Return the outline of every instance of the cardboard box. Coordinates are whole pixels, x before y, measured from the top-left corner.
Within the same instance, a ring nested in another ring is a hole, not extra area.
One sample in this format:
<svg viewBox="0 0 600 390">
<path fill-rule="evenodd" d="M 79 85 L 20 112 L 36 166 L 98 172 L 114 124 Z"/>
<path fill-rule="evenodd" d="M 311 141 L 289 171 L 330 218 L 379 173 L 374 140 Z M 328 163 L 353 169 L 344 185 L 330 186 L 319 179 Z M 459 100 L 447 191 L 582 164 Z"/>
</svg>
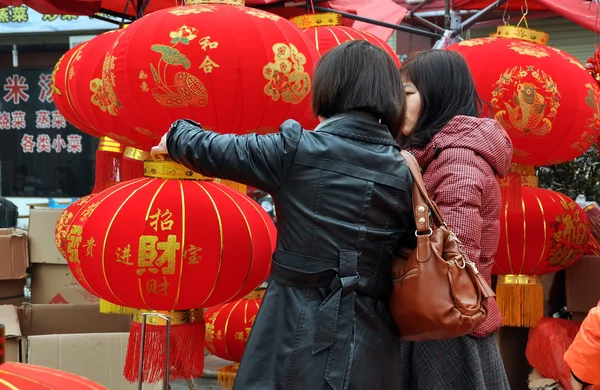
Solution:
<svg viewBox="0 0 600 390">
<path fill-rule="evenodd" d="M 21 332 L 18 318 L 17 307 L 10 305 L 0 305 L 0 321 L 5 327 L 6 344 L 5 355 L 6 361 L 15 362 L 20 362 L 20 355 L 19 350 L 20 346 Z"/>
<path fill-rule="evenodd" d="M 567 308 L 573 314 L 573 320 L 582 321 L 587 315 L 590 309 L 597 306 L 600 299 L 600 257 L 594 256 L 584 256 L 570 267 L 566 269 L 566 286 Z"/>
<path fill-rule="evenodd" d="M 25 279 L 27 268 L 29 264 L 28 247 L 28 240 L 26 232 L 22 230 L 10 228 L 11 229 L 0 229 L 0 280 Z"/>
<path fill-rule="evenodd" d="M 128 333 L 98 333 L 94 334 L 72 334 L 37 336 L 28 337 L 28 363 L 57 369 L 85 377 L 112 390 L 132 390 L 137 388 L 137 384 L 130 384 L 123 377 L 123 373 L 128 341 Z M 144 385 L 144 389 L 162 390 L 162 383 L 151 385 Z"/>
<path fill-rule="evenodd" d="M 26 279 L 17 279 L 15 280 L 0 280 L 0 305 L 9 305 L 20 306 L 24 302 L 25 298 L 25 293 L 24 295 Z"/>
<path fill-rule="evenodd" d="M 99 299 L 80 286 L 72 274 L 67 264 L 32 264 L 31 269 L 31 304 L 67 303 L 72 304 L 98 303 Z"/>
<path fill-rule="evenodd" d="M 55 226 L 63 209 L 52 209 L 34 208 L 30 210 L 29 227 L 29 242 L 30 260 L 31 264 L 68 264 L 56 247 L 55 238 Z"/>
</svg>

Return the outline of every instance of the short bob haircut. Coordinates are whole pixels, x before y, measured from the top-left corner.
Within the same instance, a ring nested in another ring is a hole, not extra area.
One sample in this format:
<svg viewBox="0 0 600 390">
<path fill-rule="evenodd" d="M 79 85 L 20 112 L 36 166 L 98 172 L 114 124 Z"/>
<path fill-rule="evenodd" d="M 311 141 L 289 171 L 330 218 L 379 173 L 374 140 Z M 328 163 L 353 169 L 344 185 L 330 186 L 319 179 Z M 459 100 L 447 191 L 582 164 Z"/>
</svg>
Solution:
<svg viewBox="0 0 600 390">
<path fill-rule="evenodd" d="M 401 79 L 397 66 L 389 54 L 381 48 L 363 40 L 356 40 L 347 42 L 330 50 L 320 59 L 314 73 L 313 82 L 312 107 L 315 115 L 327 118 L 351 111 L 357 111 L 372 114 L 394 134 L 401 128 L 403 122 L 405 98 Z"/>
<path fill-rule="evenodd" d="M 418 149 L 424 148 L 432 139 L 453 117 L 460 115 L 477 117 L 481 115 L 483 110 L 483 104 L 477 93 L 471 73 L 464 57 L 459 52 L 440 50 L 427 50 L 410 56 L 402 66 L 400 70 L 403 81 L 412 83 L 419 92 L 421 99 L 421 111 L 415 124 L 413 133 L 408 137 L 400 135 L 402 146 Z"/>
</svg>

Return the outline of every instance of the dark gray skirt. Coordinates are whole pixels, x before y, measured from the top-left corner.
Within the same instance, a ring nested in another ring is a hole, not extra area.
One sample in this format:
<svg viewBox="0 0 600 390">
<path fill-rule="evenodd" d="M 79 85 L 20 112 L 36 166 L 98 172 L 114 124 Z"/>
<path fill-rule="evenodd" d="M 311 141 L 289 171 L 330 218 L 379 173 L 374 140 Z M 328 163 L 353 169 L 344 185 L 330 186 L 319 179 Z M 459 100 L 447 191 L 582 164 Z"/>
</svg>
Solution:
<svg viewBox="0 0 600 390">
<path fill-rule="evenodd" d="M 500 354 L 493 335 L 485 338 L 476 338 L 469 336 L 446 340 L 421 342 L 410 342 L 402 343 L 402 390 L 510 390 L 509 384 Z"/>
</svg>

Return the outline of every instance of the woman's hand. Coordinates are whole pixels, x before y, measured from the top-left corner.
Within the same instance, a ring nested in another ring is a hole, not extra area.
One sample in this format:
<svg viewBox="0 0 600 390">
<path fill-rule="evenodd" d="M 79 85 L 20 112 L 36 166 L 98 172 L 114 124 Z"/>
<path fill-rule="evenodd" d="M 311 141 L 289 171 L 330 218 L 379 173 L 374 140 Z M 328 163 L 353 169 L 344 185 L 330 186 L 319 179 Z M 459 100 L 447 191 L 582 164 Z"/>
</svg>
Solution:
<svg viewBox="0 0 600 390">
<path fill-rule="evenodd" d="M 167 141 L 167 137 L 168 133 L 165 133 L 161 139 L 160 143 L 156 146 L 154 146 L 151 150 L 151 155 L 154 160 L 163 160 L 165 159 L 165 155 L 168 156 Z"/>
</svg>

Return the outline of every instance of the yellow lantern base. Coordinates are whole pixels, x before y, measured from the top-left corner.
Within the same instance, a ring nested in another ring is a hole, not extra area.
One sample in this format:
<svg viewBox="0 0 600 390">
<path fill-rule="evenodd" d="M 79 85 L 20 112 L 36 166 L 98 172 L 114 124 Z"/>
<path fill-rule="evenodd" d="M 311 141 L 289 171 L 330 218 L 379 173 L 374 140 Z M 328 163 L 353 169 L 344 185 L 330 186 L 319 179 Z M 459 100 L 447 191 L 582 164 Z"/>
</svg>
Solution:
<svg viewBox="0 0 600 390">
<path fill-rule="evenodd" d="M 136 312 L 136 309 L 126 307 L 117 305 L 107 301 L 101 298 L 100 303 L 100 312 L 104 314 L 110 314 L 131 315 Z"/>
<path fill-rule="evenodd" d="M 231 365 L 223 367 L 218 370 L 218 382 L 222 389 L 227 390 L 232 390 L 233 386 L 239 367 L 239 363 L 234 363 Z"/>
<path fill-rule="evenodd" d="M 326 13 L 308 14 L 290 18 L 290 21 L 297 25 L 300 29 L 306 29 L 314 27 L 320 27 L 329 26 L 327 27 L 342 26 L 342 18 L 340 14 L 335 13 L 331 12 Z"/>
<path fill-rule="evenodd" d="M 527 28 L 517 26 L 506 25 L 498 27 L 496 33 L 491 36 L 502 38 L 508 38 L 521 40 L 542 45 L 547 45 L 550 35 L 547 33 Z"/>
<path fill-rule="evenodd" d="M 530 328 L 535 326 L 544 315 L 544 293 L 541 276 L 517 275 L 500 275 L 498 279 L 496 290 L 496 300 L 503 318 L 502 326 L 515 327 L 525 327 Z"/>
</svg>

